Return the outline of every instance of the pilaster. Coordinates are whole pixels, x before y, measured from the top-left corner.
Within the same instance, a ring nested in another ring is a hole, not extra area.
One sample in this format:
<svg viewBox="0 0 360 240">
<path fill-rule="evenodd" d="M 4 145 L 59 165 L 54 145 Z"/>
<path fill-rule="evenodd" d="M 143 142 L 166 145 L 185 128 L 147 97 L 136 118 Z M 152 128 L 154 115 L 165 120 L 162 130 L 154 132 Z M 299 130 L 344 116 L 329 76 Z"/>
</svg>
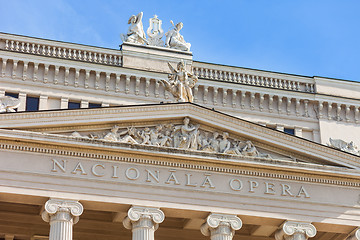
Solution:
<svg viewBox="0 0 360 240">
<path fill-rule="evenodd" d="M 128 211 L 127 217 L 123 220 L 123 224 L 126 229 L 132 230 L 132 240 L 154 240 L 154 233 L 158 228 L 159 224 L 163 222 L 165 218 L 164 213 L 160 209 L 156 208 L 152 208 L 136 206 L 132 206 Z"/>
<path fill-rule="evenodd" d="M 205 223 L 201 226 L 201 230 L 202 234 L 206 236 L 210 236 L 210 240 L 231 240 L 235 234 L 235 230 L 239 230 L 242 226 L 242 222 L 241 219 L 234 215 L 228 215 L 211 213 L 207 218 Z"/>
<path fill-rule="evenodd" d="M 78 222 L 79 218 L 83 211 L 83 206 L 77 201 L 57 199 L 49 199 L 45 204 L 44 210 L 42 213 L 42 219 L 45 221 L 50 223 L 50 229 L 49 240 L 72 240 L 73 232 L 73 225 Z"/>
<path fill-rule="evenodd" d="M 300 222 L 286 221 L 281 227 L 275 234 L 275 239 L 278 240 L 307 240 L 310 236 L 310 238 L 315 236 L 317 231 L 316 230 L 316 229 L 312 224 L 308 223 Z"/>
</svg>

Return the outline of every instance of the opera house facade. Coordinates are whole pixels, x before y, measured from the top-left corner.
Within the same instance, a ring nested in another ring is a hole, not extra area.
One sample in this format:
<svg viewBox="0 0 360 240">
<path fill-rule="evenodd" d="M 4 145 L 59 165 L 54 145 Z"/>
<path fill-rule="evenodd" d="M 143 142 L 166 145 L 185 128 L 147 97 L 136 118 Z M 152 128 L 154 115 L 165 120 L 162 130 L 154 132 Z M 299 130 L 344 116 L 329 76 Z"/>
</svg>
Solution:
<svg viewBox="0 0 360 240">
<path fill-rule="evenodd" d="M 184 24 L 178 23 L 167 33 L 162 32 L 161 21 L 156 17 L 152 18 L 146 36 L 142 24 L 142 13 L 129 19 L 129 31 L 122 35 L 123 44 L 117 50 L 9 34 L 0 32 L 0 172 L 0 239 L 52 240 L 91 239 L 124 240 L 206 239 L 219 240 L 306 240 L 360 240 L 360 150 L 360 83 L 329 78 L 301 76 L 195 61 L 190 50 L 191 44 L 186 42 L 180 32 Z"/>
</svg>

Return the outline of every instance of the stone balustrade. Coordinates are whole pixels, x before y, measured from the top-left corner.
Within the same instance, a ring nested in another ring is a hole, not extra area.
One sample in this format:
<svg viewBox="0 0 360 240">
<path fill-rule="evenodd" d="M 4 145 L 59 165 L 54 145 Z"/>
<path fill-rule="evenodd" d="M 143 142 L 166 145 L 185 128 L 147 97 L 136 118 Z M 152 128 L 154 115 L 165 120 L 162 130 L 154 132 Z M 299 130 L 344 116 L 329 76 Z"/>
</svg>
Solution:
<svg viewBox="0 0 360 240">
<path fill-rule="evenodd" d="M 194 74 L 200 78 L 221 81 L 234 83 L 238 83 L 248 85 L 265 87 L 279 89 L 302 92 L 315 93 L 315 84 L 310 82 L 305 81 L 293 80 L 283 78 L 279 78 L 279 76 L 272 76 L 246 73 L 240 68 L 235 71 L 226 70 L 220 66 L 216 68 L 218 66 L 212 65 L 207 66 L 209 67 L 203 67 L 197 66 L 196 61 L 193 67 Z"/>
<path fill-rule="evenodd" d="M 64 43 L 54 41 L 46 40 L 39 40 L 35 38 L 21 37 L 18 36 L 14 37 L 12 35 L 4 34 L 0 34 L 0 49 L 8 51 L 24 53 L 37 55 L 57 58 L 81 61 L 86 62 L 117 66 L 121 66 L 121 52 L 116 50 L 106 49 L 84 46 L 76 44 Z"/>
</svg>

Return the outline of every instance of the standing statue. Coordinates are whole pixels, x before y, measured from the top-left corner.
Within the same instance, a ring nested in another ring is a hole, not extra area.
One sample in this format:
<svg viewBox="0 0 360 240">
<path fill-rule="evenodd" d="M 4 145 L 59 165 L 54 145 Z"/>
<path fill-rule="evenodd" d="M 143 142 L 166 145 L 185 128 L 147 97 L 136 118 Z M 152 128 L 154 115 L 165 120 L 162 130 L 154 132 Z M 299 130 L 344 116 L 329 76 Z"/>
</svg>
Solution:
<svg viewBox="0 0 360 240">
<path fill-rule="evenodd" d="M 177 64 L 177 69 L 173 68 L 169 62 L 168 64 L 171 71 L 171 72 L 168 76 L 168 80 L 161 80 L 164 86 L 167 91 L 171 92 L 178 102 L 193 102 L 194 98 L 193 96 L 192 89 L 195 85 L 198 80 L 198 78 L 193 74 L 189 72 L 185 69 L 185 65 L 183 61 L 182 61 Z"/>
<path fill-rule="evenodd" d="M 186 42 L 185 41 L 183 37 L 179 32 L 182 28 L 184 23 L 180 22 L 175 25 L 174 25 L 173 21 L 170 21 L 174 28 L 170 30 L 165 34 L 166 38 L 165 45 L 167 47 L 173 48 L 185 51 L 190 51 L 191 44 Z"/>
<path fill-rule="evenodd" d="M 137 16 L 133 15 L 129 18 L 128 23 L 129 24 L 130 24 L 127 34 L 121 34 L 121 38 L 123 42 L 126 42 L 140 44 L 149 44 L 147 40 L 146 41 L 146 36 L 144 31 L 142 22 L 143 12 L 140 12 Z"/>
<path fill-rule="evenodd" d="M 147 30 L 147 34 L 149 38 L 148 40 L 149 44 L 150 45 L 162 47 L 164 44 L 163 40 L 160 39 L 164 36 L 164 32 L 161 25 L 162 25 L 162 21 L 159 19 L 158 19 L 157 15 L 154 15 L 154 17 L 149 19 L 149 27 Z"/>
</svg>

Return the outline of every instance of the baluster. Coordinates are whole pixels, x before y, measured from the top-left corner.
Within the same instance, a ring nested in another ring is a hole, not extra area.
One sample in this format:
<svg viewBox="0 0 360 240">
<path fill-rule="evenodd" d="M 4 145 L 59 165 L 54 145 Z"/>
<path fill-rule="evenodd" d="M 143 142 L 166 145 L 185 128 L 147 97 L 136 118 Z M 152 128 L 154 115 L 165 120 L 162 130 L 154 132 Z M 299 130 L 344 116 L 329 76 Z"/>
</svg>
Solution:
<svg viewBox="0 0 360 240">
<path fill-rule="evenodd" d="M 109 64 L 112 65 L 113 65 L 113 55 L 109 55 Z"/>
<path fill-rule="evenodd" d="M 314 89 L 314 85 L 312 84 L 310 84 L 310 91 L 311 93 L 315 92 Z"/>
<path fill-rule="evenodd" d="M 84 51 L 83 56 L 83 61 L 88 61 L 87 55 L 87 51 Z"/>
<path fill-rule="evenodd" d="M 66 58 L 67 56 L 66 49 L 65 48 L 61 49 L 63 50 L 63 58 Z"/>
<path fill-rule="evenodd" d="M 204 76 L 204 72 L 203 68 L 200 68 L 200 77 L 203 78 Z"/>
<path fill-rule="evenodd" d="M 341 116 L 340 118 L 341 110 L 341 104 L 338 104 L 337 102 L 336 107 L 337 105 L 336 114 L 336 119 L 337 121 L 341 121 Z"/>
<path fill-rule="evenodd" d="M 77 58 L 77 50 L 74 49 L 73 52 L 73 59 L 76 60 Z"/>
<path fill-rule="evenodd" d="M 270 83 L 269 84 L 269 80 L 266 76 L 265 78 L 265 86 L 268 87 L 269 87 Z"/>
<path fill-rule="evenodd" d="M 251 75 L 251 84 L 254 85 L 256 84 L 255 76 Z"/>
<path fill-rule="evenodd" d="M 273 81 L 273 85 L 270 87 L 279 88 L 279 81 L 281 80 L 277 79 L 272 79 Z"/>
<path fill-rule="evenodd" d="M 51 56 L 51 47 L 49 46 L 47 46 L 47 56 Z"/>
<path fill-rule="evenodd" d="M 260 83 L 259 76 L 255 76 L 256 80 L 256 85 L 258 85 L 259 87 Z"/>
<path fill-rule="evenodd" d="M 5 50 L 9 50 L 9 40 L 6 40 L 5 43 Z"/>
<path fill-rule="evenodd" d="M 208 78 L 208 69 L 205 69 L 205 78 Z"/>
<path fill-rule="evenodd" d="M 52 53 L 53 58 L 54 57 L 56 57 L 57 51 L 56 52 L 56 47 L 54 45 Z"/>
<path fill-rule="evenodd" d="M 350 106 L 346 105 L 345 112 L 345 118 L 346 122 L 350 122 L 350 109 L 351 111 Z"/>
<path fill-rule="evenodd" d="M 58 47 L 57 50 L 57 57 L 61 58 L 62 56 L 62 52 L 60 47 Z"/>
<path fill-rule="evenodd" d="M 94 63 L 98 62 L 98 59 L 97 54 L 95 51 L 93 54 L 93 62 L 96 62 Z"/>
<path fill-rule="evenodd" d="M 209 77 L 210 79 L 214 79 L 214 70 L 210 69 L 209 70 L 209 74 L 210 72 Z"/>
<path fill-rule="evenodd" d="M 301 82 L 297 82 L 296 89 L 298 91 L 300 91 L 301 90 L 300 83 Z"/>
<path fill-rule="evenodd" d="M 305 92 L 309 92 L 309 84 L 307 82 L 305 85 Z"/>
<path fill-rule="evenodd" d="M 104 64 L 108 64 L 107 61 L 107 54 L 104 54 L 103 64 L 104 62 Z"/>
<path fill-rule="evenodd" d="M 72 54 L 71 49 L 68 49 L 67 51 L 67 55 L 68 59 L 71 59 L 72 58 Z"/>
<path fill-rule="evenodd" d="M 14 51 L 14 41 L 12 39 L 10 46 L 10 50 L 13 51 Z"/>
<path fill-rule="evenodd" d="M 78 60 L 82 60 L 82 53 L 81 55 L 82 51 L 80 50 L 78 50 L 78 56 L 77 54 Z"/>
<path fill-rule="evenodd" d="M 30 43 L 26 43 L 26 53 L 30 53 Z"/>
<path fill-rule="evenodd" d="M 357 106 L 355 106 L 355 114 L 354 119 L 355 117 L 354 121 L 355 119 L 355 123 L 359 123 L 359 107 Z"/>
</svg>

